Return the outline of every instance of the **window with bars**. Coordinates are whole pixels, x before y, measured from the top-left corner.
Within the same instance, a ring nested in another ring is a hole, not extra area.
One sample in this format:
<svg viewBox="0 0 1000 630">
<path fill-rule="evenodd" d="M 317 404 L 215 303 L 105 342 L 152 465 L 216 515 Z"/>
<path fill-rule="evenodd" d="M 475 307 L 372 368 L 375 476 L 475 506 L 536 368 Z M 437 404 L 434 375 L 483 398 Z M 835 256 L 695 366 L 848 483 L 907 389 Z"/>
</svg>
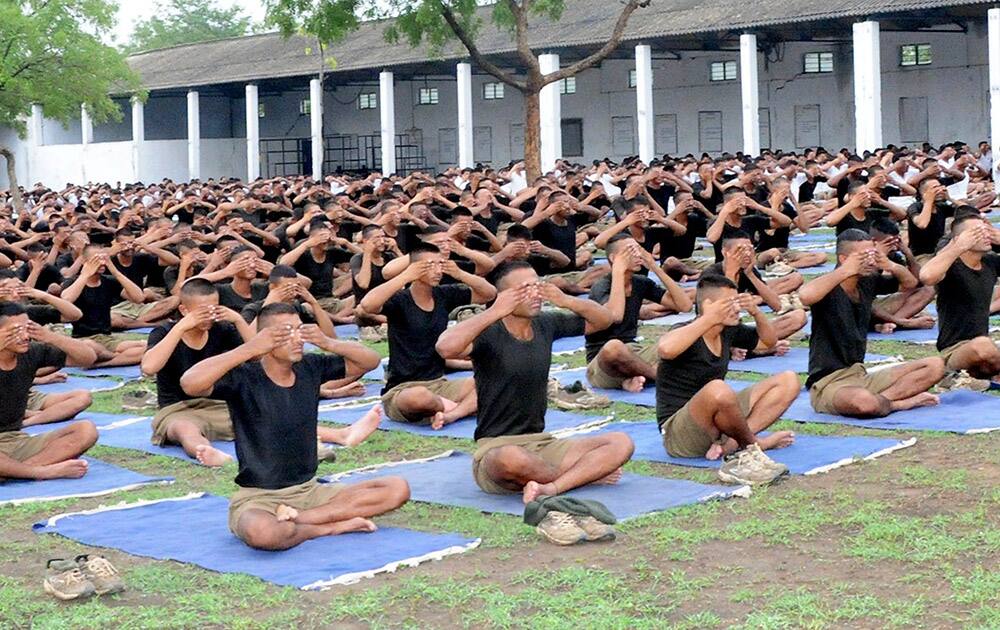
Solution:
<svg viewBox="0 0 1000 630">
<path fill-rule="evenodd" d="M 499 100 L 504 98 L 504 84 L 500 82 L 488 82 L 483 84 L 483 96 L 484 100 Z"/>
<path fill-rule="evenodd" d="M 358 98 L 358 110 L 376 109 L 378 105 L 377 102 L 377 93 L 361 93 Z"/>
<path fill-rule="evenodd" d="M 633 69 L 629 71 L 628 80 L 628 88 L 635 88 L 637 85 L 637 70 Z"/>
<path fill-rule="evenodd" d="M 900 66 L 909 66 L 930 65 L 932 62 L 932 55 L 931 44 L 927 43 L 923 44 L 909 44 L 900 46 Z"/>
<path fill-rule="evenodd" d="M 566 95 L 567 94 L 576 94 L 576 77 L 567 77 L 559 82 L 560 86 L 560 94 Z"/>
<path fill-rule="evenodd" d="M 710 81 L 716 82 L 736 80 L 738 76 L 737 61 L 718 61 L 710 63 Z"/>
<path fill-rule="evenodd" d="M 809 52 L 804 54 L 803 59 L 803 72 L 808 74 L 813 73 L 831 73 L 834 69 L 834 58 L 832 52 Z"/>
<path fill-rule="evenodd" d="M 439 92 L 438 88 L 420 88 L 418 92 L 418 105 L 435 105 L 439 103 Z"/>
<path fill-rule="evenodd" d="M 307 115 L 311 114 L 311 99 L 301 99 L 300 102 L 300 106 L 299 110 L 301 115 Z"/>
</svg>

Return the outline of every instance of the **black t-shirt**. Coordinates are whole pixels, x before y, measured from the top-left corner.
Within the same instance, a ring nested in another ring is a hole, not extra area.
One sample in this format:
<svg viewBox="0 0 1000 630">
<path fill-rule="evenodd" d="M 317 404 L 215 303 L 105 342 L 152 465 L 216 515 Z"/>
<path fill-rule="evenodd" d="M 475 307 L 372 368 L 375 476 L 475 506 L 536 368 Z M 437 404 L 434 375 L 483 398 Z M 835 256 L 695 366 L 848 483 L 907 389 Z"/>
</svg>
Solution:
<svg viewBox="0 0 1000 630">
<path fill-rule="evenodd" d="M 352 289 L 356 304 L 360 302 L 368 292 L 384 283 L 385 281 L 383 273 L 384 265 L 394 259 L 395 255 L 391 252 L 382 252 L 383 262 L 381 265 L 377 265 L 372 261 L 369 284 L 367 288 L 360 287 L 357 282 L 357 277 L 361 270 L 363 259 L 363 254 L 356 254 L 351 258 L 350 265 L 352 277 Z"/>
<path fill-rule="evenodd" d="M 280 489 L 306 482 L 314 478 L 318 464 L 317 455 L 317 427 L 319 388 L 323 382 L 345 377 L 345 364 L 342 357 L 329 354 L 309 353 L 292 366 L 296 381 L 289 387 L 279 386 L 268 377 L 259 360 L 245 363 L 233 369 L 216 383 L 211 398 L 226 400 L 234 430 L 239 471 L 235 481 L 241 487 Z"/>
<path fill-rule="evenodd" d="M 147 278 L 154 273 L 155 269 L 159 266 L 157 257 L 141 252 L 133 254 L 131 263 L 127 266 L 121 263 L 117 255 L 114 259 L 113 263 L 122 273 L 126 277 L 140 288 L 145 288 L 147 285 Z"/>
<path fill-rule="evenodd" d="M 533 237 L 547 247 L 557 250 L 567 256 L 570 262 L 567 267 L 557 271 L 571 271 L 575 269 L 576 251 L 576 230 L 572 222 L 567 221 L 565 225 L 558 225 L 548 218 L 534 228 Z"/>
<path fill-rule="evenodd" d="M 724 201 L 723 193 L 717 184 L 713 184 L 711 196 L 704 196 L 704 192 L 706 188 L 705 183 L 697 182 L 692 187 L 695 197 L 710 211 L 714 214 L 717 213 L 718 207 L 722 205 Z"/>
<path fill-rule="evenodd" d="M 661 245 L 660 258 L 662 263 L 667 257 L 672 256 L 681 259 L 689 258 L 693 255 L 697 242 L 698 237 L 705 236 L 708 228 L 708 217 L 696 209 L 687 214 L 687 229 L 685 233 L 679 235 L 671 233 L 669 237 Z"/>
<path fill-rule="evenodd" d="M 31 342 L 26 353 L 18 355 L 15 367 L 9 371 L 0 369 L 0 391 L 4 392 L 0 399 L 0 434 L 8 432 L 21 430 L 29 393 L 36 371 L 41 368 L 62 368 L 65 364 L 66 356 L 64 352 L 50 345 Z"/>
<path fill-rule="evenodd" d="M 352 255 L 350 251 L 335 247 L 327 248 L 326 256 L 323 262 L 316 261 L 310 249 L 304 252 L 296 262 L 294 266 L 295 270 L 312 281 L 310 291 L 316 298 L 331 297 L 333 289 L 333 270 L 339 264 L 348 262 Z"/>
<path fill-rule="evenodd" d="M 244 297 L 236 292 L 230 282 L 216 284 L 219 294 L 219 304 L 240 314 L 244 308 L 251 303 L 265 299 L 268 293 L 268 288 L 266 283 L 262 282 L 251 282 L 251 294 L 249 298 Z"/>
<path fill-rule="evenodd" d="M 205 344 L 201 349 L 190 348 L 182 339 L 178 343 L 170 357 L 156 376 L 157 387 L 158 407 L 162 408 L 184 400 L 192 399 L 180 388 L 180 379 L 184 372 L 200 361 L 229 351 L 241 345 L 243 340 L 235 326 L 227 322 L 219 322 L 212 325 Z M 148 348 L 152 348 L 164 339 L 176 323 L 168 323 L 155 328 L 150 334 L 148 340 Z"/>
<path fill-rule="evenodd" d="M 45 264 L 36 281 L 35 288 L 46 291 L 51 284 L 60 285 L 64 280 L 59 269 L 53 265 Z M 17 277 L 23 282 L 27 280 L 31 270 L 30 264 L 24 264 L 17 270 Z"/>
<path fill-rule="evenodd" d="M 922 200 L 912 203 L 907 212 L 908 244 L 914 256 L 934 254 L 940 240 L 945 236 L 947 219 L 954 216 L 954 205 L 946 202 L 936 202 L 935 207 L 930 216 L 929 222 L 926 228 L 920 228 L 914 223 L 915 218 L 921 214 L 923 207 Z"/>
<path fill-rule="evenodd" d="M 970 269 L 960 258 L 954 262 L 938 286 L 937 304 L 940 330 L 937 343 L 937 349 L 942 350 L 960 342 L 989 334 L 989 324 L 990 308 L 994 286 L 1000 273 L 1000 254 L 986 253 L 982 260 L 982 268 L 978 270 Z"/>
<path fill-rule="evenodd" d="M 645 299 L 660 304 L 665 293 L 664 289 L 646 276 L 632 273 L 631 280 L 631 293 L 626 296 L 624 314 L 622 321 L 604 330 L 596 332 L 586 337 L 586 346 L 587 362 L 592 361 L 607 341 L 614 339 L 627 343 L 633 342 L 638 332 L 639 313 Z M 589 298 L 600 304 L 606 304 L 610 298 L 611 277 L 609 273 L 597 280 L 591 289 Z"/>
<path fill-rule="evenodd" d="M 737 290 L 741 293 L 749 293 L 755 295 L 759 295 L 757 288 L 746 275 L 742 269 L 737 277 Z M 724 263 L 715 263 L 703 272 L 703 276 L 712 275 L 721 276 L 725 277 L 724 268 Z M 763 281 L 763 278 L 755 266 L 751 271 L 759 280 Z"/>
<path fill-rule="evenodd" d="M 544 432 L 547 406 L 547 385 L 552 353 L 552 343 L 555 339 L 582 335 L 585 330 L 585 320 L 574 314 L 557 311 L 540 312 L 532 321 L 532 340 L 524 341 L 512 336 L 501 320 L 486 329 L 474 342 L 471 353 L 478 402 L 476 439 Z"/>
<path fill-rule="evenodd" d="M 789 245 L 789 240 L 792 224 L 788 226 L 775 228 L 772 229 L 770 225 L 759 232 L 759 239 L 756 244 L 756 252 L 762 252 L 772 248 L 787 249 Z M 798 212 L 788 203 L 782 204 L 781 213 L 793 220 L 798 216 Z"/>
<path fill-rule="evenodd" d="M 722 246 L 724 241 L 740 231 L 746 232 L 750 237 L 751 241 L 755 246 L 760 239 L 760 233 L 770 227 L 771 219 L 765 215 L 755 214 L 749 214 L 742 217 L 740 227 L 735 227 L 727 222 L 723 224 L 723 230 L 719 239 L 713 244 L 715 252 L 715 261 L 720 263 L 723 259 L 722 252 Z"/>
<path fill-rule="evenodd" d="M 82 317 L 73 323 L 72 337 L 80 337 L 111 333 L 111 307 L 122 301 L 121 294 L 122 288 L 119 282 L 110 275 L 102 275 L 100 284 L 96 286 L 85 286 L 79 297 L 74 303 L 82 312 Z"/>
<path fill-rule="evenodd" d="M 894 277 L 879 275 L 861 277 L 857 283 L 858 301 L 853 301 L 840 285 L 836 286 L 821 300 L 812 306 L 812 328 L 809 351 L 809 375 L 806 386 L 811 387 L 815 382 L 836 371 L 864 361 L 873 302 L 876 296 L 895 292 L 899 287 L 898 282 Z"/>
<path fill-rule="evenodd" d="M 865 210 L 865 215 L 863 219 L 858 219 L 850 213 L 843 217 L 839 223 L 835 226 L 835 232 L 838 236 L 843 232 L 849 229 L 859 229 L 867 234 L 870 233 L 870 228 L 875 219 L 888 216 L 888 211 L 880 208 L 870 207 Z"/>
<path fill-rule="evenodd" d="M 756 328 L 742 324 L 725 327 L 720 335 L 721 351 L 719 355 L 715 355 L 706 345 L 703 338 L 699 338 L 685 351 L 673 359 L 661 359 L 657 369 L 656 392 L 656 405 L 657 421 L 661 426 L 707 384 L 713 380 L 723 380 L 726 376 L 733 347 L 751 350 L 757 346 L 759 339 Z"/>
<path fill-rule="evenodd" d="M 443 377 L 445 362 L 434 348 L 439 336 L 447 329 L 449 313 L 456 308 L 471 303 L 471 289 L 462 284 L 433 287 L 434 306 L 431 311 L 424 311 L 414 301 L 409 287 L 392 296 L 383 306 L 382 313 L 387 317 L 388 331 L 389 361 L 386 372 L 387 383 L 382 393 L 402 383 L 431 380 Z"/>
</svg>

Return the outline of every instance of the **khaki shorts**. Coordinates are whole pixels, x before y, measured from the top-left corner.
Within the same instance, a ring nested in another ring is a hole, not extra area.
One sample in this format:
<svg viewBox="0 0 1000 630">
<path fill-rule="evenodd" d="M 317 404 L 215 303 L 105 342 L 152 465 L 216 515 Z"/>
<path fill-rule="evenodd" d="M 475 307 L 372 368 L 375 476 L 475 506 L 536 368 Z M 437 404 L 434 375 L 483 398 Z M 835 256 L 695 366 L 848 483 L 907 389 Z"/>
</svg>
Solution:
<svg viewBox="0 0 1000 630">
<path fill-rule="evenodd" d="M 235 438 L 232 424 L 226 402 L 212 399 L 198 398 L 178 402 L 159 409 L 155 415 L 152 422 L 153 434 L 151 440 L 154 445 L 162 445 L 168 441 L 167 435 L 169 427 L 176 421 L 185 420 L 194 424 L 209 441 L 233 441 Z"/>
<path fill-rule="evenodd" d="M 50 432 L 34 435 L 30 435 L 20 431 L 0 432 L 0 453 L 17 461 L 22 462 L 40 453 L 52 438 L 54 433 Z"/>
<path fill-rule="evenodd" d="M 704 271 L 716 263 L 713 258 L 693 257 L 687 257 L 689 258 L 679 259 L 682 264 L 700 271 Z"/>
<path fill-rule="evenodd" d="M 26 410 L 31 411 L 39 411 L 43 409 L 46 398 L 47 400 L 47 395 L 41 392 L 34 387 L 30 387 L 29 392 Z"/>
<path fill-rule="evenodd" d="M 567 438 L 556 438 L 547 432 L 521 435 L 483 438 L 476 442 L 477 448 L 473 456 L 473 473 L 476 483 L 483 491 L 493 494 L 515 494 L 521 491 L 506 488 L 487 475 L 485 469 L 481 467 L 482 460 L 489 451 L 504 446 L 518 446 L 538 457 L 551 466 L 559 468 L 573 442 Z"/>
<path fill-rule="evenodd" d="M 587 379 L 593 387 L 604 389 L 621 389 L 622 383 L 625 379 L 609 375 L 599 365 L 598 357 L 595 357 L 587 366 Z M 628 348 L 642 360 L 647 363 L 655 366 L 658 360 L 658 352 L 656 343 L 645 345 L 635 342 L 627 344 Z"/>
<path fill-rule="evenodd" d="M 676 412 L 662 425 L 661 430 L 663 444 L 666 451 L 671 457 L 696 458 L 702 458 L 716 440 L 696 422 L 691 414 L 690 401 Z M 752 393 L 756 386 L 750 386 L 736 393 L 737 399 L 741 413 L 745 416 L 750 413 Z"/>
<path fill-rule="evenodd" d="M 325 297 L 317 299 L 317 302 L 324 311 L 331 312 L 337 312 L 343 309 L 347 304 L 347 300 L 335 297 Z"/>
<path fill-rule="evenodd" d="M 400 411 L 395 401 L 397 396 L 406 389 L 417 387 L 425 387 L 433 394 L 453 401 L 457 400 L 463 389 L 471 379 L 469 378 L 450 380 L 443 377 L 438 379 L 427 381 L 416 381 L 399 384 L 383 394 L 381 398 L 381 402 L 385 415 L 393 420 L 417 424 L 430 424 L 431 420 L 430 416 L 408 416 Z"/>
<path fill-rule="evenodd" d="M 129 319 L 138 319 L 152 310 L 157 307 L 157 303 L 145 303 L 139 304 L 128 301 L 122 301 L 112 307 L 111 310 L 112 315 L 117 315 Z"/>
<path fill-rule="evenodd" d="M 963 340 L 944 349 L 940 352 L 940 356 L 945 363 L 946 369 L 960 369 L 952 365 L 952 360 L 955 354 L 962 348 L 971 342 L 973 340 Z"/>
<path fill-rule="evenodd" d="M 923 254 L 914 257 L 917 264 L 922 266 L 931 260 L 936 254 Z"/>
<path fill-rule="evenodd" d="M 331 502 L 337 494 L 345 488 L 345 484 L 333 483 L 323 484 L 314 479 L 304 483 L 279 489 L 241 488 L 233 494 L 230 500 L 228 523 L 231 531 L 238 536 L 237 525 L 242 514 L 251 509 L 261 510 L 274 515 L 280 505 L 285 505 L 300 511 L 312 509 Z"/>
<path fill-rule="evenodd" d="M 892 367 L 868 373 L 863 364 L 855 364 L 830 374 L 813 384 L 809 389 L 811 403 L 814 410 L 819 413 L 837 414 L 834 402 L 837 392 L 844 387 L 860 387 L 873 394 L 880 394 L 891 386 L 895 380 Z"/>
<path fill-rule="evenodd" d="M 97 334 L 86 337 L 82 337 L 82 339 L 87 339 L 95 342 L 110 352 L 115 352 L 118 346 L 126 340 L 115 334 Z"/>
<path fill-rule="evenodd" d="M 576 284 L 582 280 L 587 270 L 580 271 L 573 271 L 549 274 L 543 277 L 544 280 L 549 281 L 556 279 L 562 279 L 571 284 Z"/>
</svg>

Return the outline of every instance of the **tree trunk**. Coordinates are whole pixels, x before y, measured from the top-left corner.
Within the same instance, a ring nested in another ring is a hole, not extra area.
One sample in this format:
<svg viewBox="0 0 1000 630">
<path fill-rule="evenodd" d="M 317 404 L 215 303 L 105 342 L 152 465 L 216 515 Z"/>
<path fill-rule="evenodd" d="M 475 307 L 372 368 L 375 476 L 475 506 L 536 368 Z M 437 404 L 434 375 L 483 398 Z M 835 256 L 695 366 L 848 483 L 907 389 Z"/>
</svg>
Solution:
<svg viewBox="0 0 1000 630">
<path fill-rule="evenodd" d="M 6 147 L 0 145 L 0 156 L 5 158 L 11 196 L 15 211 L 19 216 L 23 209 L 23 202 L 16 175 L 15 158 L 13 152 Z"/>
<path fill-rule="evenodd" d="M 525 173 L 529 187 L 542 174 L 540 149 L 540 100 L 539 89 L 533 85 L 529 85 L 523 95 L 525 102 L 524 147 Z"/>
</svg>

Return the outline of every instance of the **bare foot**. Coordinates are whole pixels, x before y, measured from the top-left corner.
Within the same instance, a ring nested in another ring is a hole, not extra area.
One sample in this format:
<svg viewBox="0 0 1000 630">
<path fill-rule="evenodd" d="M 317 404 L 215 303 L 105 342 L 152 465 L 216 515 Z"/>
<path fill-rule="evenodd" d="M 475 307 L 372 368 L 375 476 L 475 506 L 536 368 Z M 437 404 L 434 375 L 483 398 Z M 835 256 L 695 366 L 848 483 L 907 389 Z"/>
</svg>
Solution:
<svg viewBox="0 0 1000 630">
<path fill-rule="evenodd" d="M 197 460 L 203 465 L 211 467 L 220 467 L 233 460 L 231 456 L 208 444 L 201 444 L 195 447 L 195 455 Z"/>
<path fill-rule="evenodd" d="M 623 380 L 622 389 L 629 392 L 636 393 L 640 392 L 643 390 L 646 380 L 644 376 L 636 376 Z"/>
<path fill-rule="evenodd" d="M 773 354 L 775 356 L 784 356 L 790 351 L 791 347 L 789 341 L 785 340 L 779 340 L 775 346 L 774 345 Z"/>
<path fill-rule="evenodd" d="M 622 476 L 623 471 L 620 467 L 608 475 L 604 477 L 593 482 L 594 484 L 601 485 L 613 485 L 619 482 Z"/>
<path fill-rule="evenodd" d="M 276 519 L 280 522 L 284 522 L 288 521 L 293 522 L 297 517 L 299 513 L 298 510 L 284 504 L 280 504 L 277 508 L 275 512 Z"/>
<path fill-rule="evenodd" d="M 733 347 L 731 350 L 731 359 L 734 361 L 742 361 L 746 359 L 747 355 L 747 350 L 742 348 L 737 348 Z"/>
<path fill-rule="evenodd" d="M 713 443 L 709 448 L 704 457 L 708 460 L 718 460 L 724 454 L 722 445 L 717 443 Z"/>
<path fill-rule="evenodd" d="M 439 397 L 440 400 L 443 406 L 443 413 L 447 414 L 455 409 L 458 405 L 458 403 L 449 399 L 443 397 Z"/>
<path fill-rule="evenodd" d="M 793 431 L 778 431 L 766 436 L 758 439 L 758 445 L 764 450 L 785 448 L 794 443 L 795 435 Z"/>
<path fill-rule="evenodd" d="M 558 494 L 558 491 L 553 484 L 540 484 L 534 481 L 530 481 L 524 486 L 523 493 L 523 502 L 527 504 L 543 495 L 548 496 L 554 496 Z"/>
<path fill-rule="evenodd" d="M 907 326 L 912 329 L 929 329 L 934 327 L 936 323 L 936 319 L 932 316 L 928 315 L 919 315 L 907 320 Z"/>
<path fill-rule="evenodd" d="M 353 532 L 361 532 L 370 533 L 377 530 L 376 524 L 371 520 L 359 517 L 355 517 L 350 519 L 329 524 L 328 535 L 335 535 Z"/>
<path fill-rule="evenodd" d="M 923 392 L 912 397 L 898 401 L 892 402 L 892 411 L 908 410 L 920 407 L 924 407 L 935 406 L 939 404 L 940 400 L 939 396 L 927 392 Z"/>
<path fill-rule="evenodd" d="M 883 323 L 881 324 L 876 324 L 875 327 L 876 332 L 883 334 L 892 334 L 895 330 L 897 326 L 893 323 Z"/>
<path fill-rule="evenodd" d="M 361 443 L 379 427 L 382 419 L 382 405 L 375 405 L 349 427 L 346 435 L 342 443 L 345 446 L 353 447 Z"/>
<path fill-rule="evenodd" d="M 88 469 L 88 464 L 85 460 L 79 459 L 73 459 L 39 467 L 39 472 L 36 476 L 35 479 L 79 478 L 83 477 L 86 473 Z"/>
</svg>

